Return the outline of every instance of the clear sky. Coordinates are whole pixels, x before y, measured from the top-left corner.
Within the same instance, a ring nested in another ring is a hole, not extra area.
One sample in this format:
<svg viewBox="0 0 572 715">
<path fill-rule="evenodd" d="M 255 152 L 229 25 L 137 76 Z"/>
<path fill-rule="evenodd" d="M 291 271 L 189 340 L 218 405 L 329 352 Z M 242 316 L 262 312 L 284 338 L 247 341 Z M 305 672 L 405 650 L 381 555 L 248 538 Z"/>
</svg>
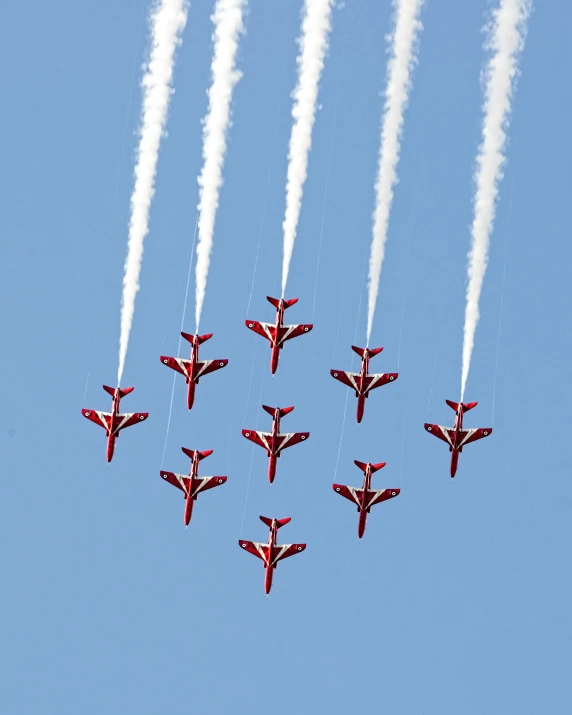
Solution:
<svg viewBox="0 0 572 715">
<path fill-rule="evenodd" d="M 483 23 L 489 0 L 430 0 L 424 9 L 419 64 L 415 71 L 372 342 L 386 349 L 371 365 L 378 371 L 400 371 L 399 381 L 374 393 L 358 428 L 353 395 L 329 376 L 329 368 L 356 369 L 358 362 L 349 345 L 365 342 L 365 264 L 369 243 L 391 9 L 389 0 L 347 3 L 335 11 L 287 296 L 301 299 L 286 315 L 293 322 L 315 322 L 313 333 L 286 345 L 277 376 L 270 378 L 268 344 L 244 327 L 245 317 L 267 321 L 274 315 L 264 296 L 280 294 L 285 176 L 301 2 L 251 0 L 238 62 L 245 75 L 238 84 L 201 330 L 215 334 L 202 350 L 206 358 L 230 358 L 229 367 L 201 381 L 194 410 L 187 413 L 182 379 L 177 382 L 165 460 L 163 454 L 173 374 L 159 363 L 159 354 L 176 355 L 198 195 L 197 180 L 211 56 L 211 1 L 193 1 L 178 58 L 168 128 L 162 150 L 124 383 L 136 387 L 122 407 L 151 413 L 147 422 L 122 434 L 111 466 L 106 465 L 104 432 L 81 417 L 80 408 L 110 409 L 101 384 L 114 384 L 117 367 L 121 287 L 140 100 L 140 67 L 147 53 L 146 2 L 7 1 L 0 27 L 2 108 L 0 153 L 1 281 L 3 317 L 0 520 L 3 584 L 0 594 L 0 711 L 9 715 L 189 714 L 207 715 L 393 713 L 401 715 L 564 715 L 572 711 L 569 682 L 571 625 L 569 559 L 571 500 L 570 380 L 572 265 L 570 236 L 572 68 L 570 3 L 538 1 L 531 17 L 514 110 L 508 153 L 466 400 L 479 400 L 466 426 L 494 426 L 493 436 L 464 450 L 455 481 L 448 477 L 448 449 L 423 431 L 423 422 L 453 423 L 444 398 L 458 400 L 474 159 L 480 136 Z M 311 432 L 310 441 L 283 453 L 274 485 L 267 483 L 265 454 L 241 437 L 241 428 L 268 428 L 260 403 L 297 406 L 283 428 Z M 264 595 L 262 563 L 238 549 L 237 539 L 266 540 L 258 515 L 293 518 L 280 539 L 308 543 L 305 553 L 279 564 L 270 598 Z M 160 467 L 184 473 L 189 464 L 179 448 L 215 449 L 202 473 L 229 475 L 226 485 L 199 497 L 189 530 L 184 529 L 182 495 L 159 478 Z M 388 462 L 373 486 L 402 488 L 399 498 L 373 508 L 363 540 L 357 540 L 357 510 L 333 493 L 331 483 L 361 484 L 353 459 Z M 194 289 L 191 285 L 185 329 L 193 333 Z"/>
</svg>

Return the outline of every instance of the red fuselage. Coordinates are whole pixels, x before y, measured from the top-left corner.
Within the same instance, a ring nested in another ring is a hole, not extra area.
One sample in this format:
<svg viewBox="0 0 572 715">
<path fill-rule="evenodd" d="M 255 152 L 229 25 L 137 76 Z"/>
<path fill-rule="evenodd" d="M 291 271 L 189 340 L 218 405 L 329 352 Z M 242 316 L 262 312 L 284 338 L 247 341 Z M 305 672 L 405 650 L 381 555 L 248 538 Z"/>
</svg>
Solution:
<svg viewBox="0 0 572 715">
<path fill-rule="evenodd" d="M 195 388 L 199 381 L 197 374 L 197 364 L 199 361 L 199 349 L 198 334 L 191 346 L 190 363 L 191 361 L 190 370 L 190 376 L 186 375 L 186 381 L 188 386 L 187 397 L 187 406 L 190 411 L 194 403 L 195 393 Z"/>
<path fill-rule="evenodd" d="M 450 451 L 452 452 L 451 457 L 450 473 L 451 477 L 455 476 L 457 470 L 459 453 L 462 451 L 462 447 L 458 447 L 461 440 L 461 431 L 463 428 L 463 414 L 462 405 L 460 404 L 456 412 L 454 427 L 453 426 L 454 433 L 452 439 L 453 443 L 453 447 L 450 447 Z"/>
<path fill-rule="evenodd" d="M 280 430 L 280 410 L 279 408 L 274 411 L 273 422 L 270 444 L 271 448 L 268 452 L 269 460 L 268 478 L 270 483 L 273 483 L 276 473 L 277 459 L 279 455 L 277 452 L 277 440 Z"/>
<path fill-rule="evenodd" d="M 197 479 L 200 459 L 198 450 L 193 457 L 189 477 L 189 485 L 188 490 L 185 495 L 186 499 L 185 507 L 184 520 L 185 526 L 189 525 L 192 516 L 193 506 L 196 497 L 193 497 L 193 483 L 196 478 Z"/>
<path fill-rule="evenodd" d="M 111 415 L 110 422 L 110 427 L 107 432 L 108 437 L 107 444 L 106 458 L 108 462 L 111 462 L 114 452 L 116 436 L 115 432 L 118 422 L 117 416 L 120 412 L 120 399 L 119 390 L 116 391 L 112 399 Z"/>
<path fill-rule="evenodd" d="M 283 325 L 284 315 L 284 301 L 282 298 L 277 309 L 276 317 L 271 344 L 272 351 L 271 352 L 271 361 L 270 365 L 272 374 L 275 374 L 278 366 L 280 351 L 281 347 L 279 343 L 279 339 L 280 329 Z"/>
<path fill-rule="evenodd" d="M 273 519 L 272 527 L 271 525 L 268 543 L 268 556 L 265 565 L 266 569 L 265 574 L 265 593 L 269 594 L 272 584 L 273 573 L 275 566 L 272 565 L 273 551 L 276 544 L 277 532 L 277 527 Z"/>
<path fill-rule="evenodd" d="M 372 477 L 371 465 L 368 465 L 364 475 L 364 479 L 362 489 L 362 494 L 361 503 L 358 507 L 359 516 L 358 523 L 358 537 L 362 539 L 365 530 L 368 511 L 366 508 L 367 498 L 367 494 L 371 486 L 371 475 Z"/>
<path fill-rule="evenodd" d="M 366 391 L 366 377 L 368 376 L 369 366 L 369 355 L 366 350 L 362 358 L 362 363 L 358 383 L 358 391 L 356 395 L 358 399 L 357 406 L 357 422 L 360 423 L 363 417 L 365 405 L 365 401 L 367 396 Z"/>
</svg>

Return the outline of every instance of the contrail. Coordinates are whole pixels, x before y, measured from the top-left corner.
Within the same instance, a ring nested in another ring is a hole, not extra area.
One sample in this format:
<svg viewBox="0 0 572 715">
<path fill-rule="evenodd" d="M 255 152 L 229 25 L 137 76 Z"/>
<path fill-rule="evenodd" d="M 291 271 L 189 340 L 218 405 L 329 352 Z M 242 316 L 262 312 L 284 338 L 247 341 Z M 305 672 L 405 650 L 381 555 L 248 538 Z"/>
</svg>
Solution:
<svg viewBox="0 0 572 715">
<path fill-rule="evenodd" d="M 212 83 L 209 90 L 209 108 L 204 120 L 203 135 L 203 167 L 198 180 L 200 191 L 198 228 L 199 238 L 197 247 L 196 282 L 196 327 L 198 331 L 204 300 L 212 247 L 215 218 L 219 200 L 219 191 L 222 184 L 222 171 L 226 150 L 226 135 L 230 122 L 230 106 L 234 87 L 242 75 L 235 67 L 239 35 L 244 31 L 243 22 L 243 11 L 247 0 L 217 0 L 212 20 L 215 26 L 213 37 L 214 41 L 214 53 L 211 67 L 212 73 Z"/>
<path fill-rule="evenodd" d="M 395 29 L 389 39 L 391 43 L 390 58 L 388 65 L 377 179 L 375 184 L 376 204 L 373 216 L 373 235 L 370 254 L 368 292 L 367 344 L 369 345 L 379 286 L 381 269 L 385 252 L 389 215 L 393 198 L 393 188 L 397 181 L 397 167 L 400 151 L 400 143 L 404 118 L 404 111 L 408 102 L 411 85 L 411 75 L 416 59 L 416 47 L 419 33 L 423 27 L 418 17 L 424 0 L 393 0 L 395 12 Z"/>
<path fill-rule="evenodd" d="M 301 36 L 298 41 L 299 53 L 297 58 L 298 70 L 298 82 L 292 96 L 294 101 L 292 111 L 293 121 L 289 147 L 287 176 L 285 217 L 283 222 L 284 242 L 284 249 L 282 279 L 282 297 L 284 297 L 301 207 L 303 188 L 307 175 L 308 155 L 311 145 L 312 131 L 315 119 L 319 80 L 323 69 L 325 55 L 328 48 L 328 38 L 331 27 L 331 12 L 334 0 L 305 0 Z"/>
<path fill-rule="evenodd" d="M 479 300 L 488 260 L 490 237 L 493 226 L 500 181 L 503 176 L 506 142 L 511 110 L 511 101 L 518 72 L 518 61 L 524 46 L 527 20 L 531 9 L 531 0 L 500 0 L 498 8 L 493 11 L 491 21 L 486 27 L 487 33 L 485 48 L 491 53 L 484 72 L 485 83 L 483 111 L 482 140 L 477 154 L 475 178 L 474 215 L 471 231 L 472 242 L 469 255 L 462 365 L 461 400 L 463 400 L 470 366 L 476 328 L 479 318 Z"/>
<path fill-rule="evenodd" d="M 176 47 L 181 43 L 181 35 L 186 23 L 188 6 L 186 0 L 160 0 L 154 5 L 150 15 L 150 22 L 152 35 L 150 57 L 142 79 L 143 97 L 142 115 L 136 164 L 134 172 L 135 183 L 131 199 L 128 246 L 123 283 L 118 379 L 118 386 L 122 377 L 134 312 L 136 294 L 139 289 L 139 279 L 142 260 L 144 239 L 148 232 L 149 211 L 154 192 L 154 186 L 160 141 L 164 131 L 170 98 L 173 91 L 171 85 Z"/>
</svg>

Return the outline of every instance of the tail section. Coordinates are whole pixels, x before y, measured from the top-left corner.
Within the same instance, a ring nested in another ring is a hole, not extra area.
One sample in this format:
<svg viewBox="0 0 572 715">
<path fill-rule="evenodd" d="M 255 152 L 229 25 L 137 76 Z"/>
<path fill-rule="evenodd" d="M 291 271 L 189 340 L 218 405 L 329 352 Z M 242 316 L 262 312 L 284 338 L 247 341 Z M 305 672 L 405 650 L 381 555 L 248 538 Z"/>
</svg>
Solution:
<svg viewBox="0 0 572 715">
<path fill-rule="evenodd" d="M 284 307 L 285 309 L 290 307 L 299 301 L 298 300 L 297 298 L 293 298 L 295 299 L 284 300 Z M 280 300 L 267 296 L 267 300 L 277 309 L 278 309 L 280 304 Z"/>
<path fill-rule="evenodd" d="M 198 336 L 192 335 L 181 331 L 181 336 L 191 344 L 194 345 L 195 343 L 200 345 L 201 344 L 212 338 L 213 334 L 206 334 Z"/>
<path fill-rule="evenodd" d="M 294 406 L 288 406 L 290 407 L 280 408 L 280 417 L 283 417 L 288 414 L 294 410 Z M 268 413 L 273 416 L 277 408 L 274 408 L 266 405 L 262 405 L 263 409 Z"/>
<path fill-rule="evenodd" d="M 276 520 L 278 528 L 280 528 L 291 521 L 291 518 L 284 518 L 282 519 L 278 519 Z M 274 520 L 263 516 L 259 516 L 260 520 L 266 525 L 270 528 L 272 525 L 273 521 Z"/>
<path fill-rule="evenodd" d="M 199 461 L 209 456 L 213 453 L 213 450 L 200 451 L 188 449 L 183 447 L 182 450 L 186 455 L 192 459 L 194 459 L 195 455 L 198 451 Z"/>
<path fill-rule="evenodd" d="M 372 473 L 374 473 L 379 470 L 386 466 L 386 462 L 383 463 L 371 464 L 371 469 Z M 357 460 L 353 460 L 357 467 L 364 472 L 364 474 L 366 470 L 368 465 L 369 464 L 361 462 Z"/>
<path fill-rule="evenodd" d="M 474 402 L 470 403 L 462 403 L 461 405 L 463 414 L 477 406 L 478 402 Z M 449 400 L 446 400 L 447 405 L 451 407 L 455 411 L 457 411 L 459 407 L 459 404 Z"/>
<path fill-rule="evenodd" d="M 122 398 L 130 393 L 134 390 L 134 387 L 129 387 L 127 388 L 119 388 L 119 397 Z M 116 388 L 114 388 L 109 386 L 103 385 L 103 389 L 111 396 L 115 396 Z"/>
<path fill-rule="evenodd" d="M 375 348 L 371 349 L 367 348 L 360 348 L 352 345 L 352 350 L 357 353 L 362 358 L 366 352 L 366 350 L 370 357 L 375 356 L 383 351 L 383 347 Z"/>
</svg>

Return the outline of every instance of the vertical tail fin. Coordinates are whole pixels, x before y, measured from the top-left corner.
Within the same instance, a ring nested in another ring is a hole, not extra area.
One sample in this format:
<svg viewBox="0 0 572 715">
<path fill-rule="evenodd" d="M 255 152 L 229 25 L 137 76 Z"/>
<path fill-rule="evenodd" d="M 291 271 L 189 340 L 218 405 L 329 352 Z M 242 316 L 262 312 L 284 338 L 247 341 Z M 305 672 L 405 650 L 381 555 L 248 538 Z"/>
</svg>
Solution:
<svg viewBox="0 0 572 715">
<path fill-rule="evenodd" d="M 288 523 L 291 521 L 291 518 L 284 518 L 282 519 L 278 519 L 276 520 L 277 524 L 278 529 L 279 528 Z M 269 527 L 271 527 L 274 520 L 263 516 L 259 517 L 262 522 Z"/>
<path fill-rule="evenodd" d="M 134 387 L 130 387 L 126 388 L 119 388 L 119 394 L 120 398 L 121 398 L 132 392 L 134 389 Z M 109 386 L 103 385 L 103 389 L 109 394 L 113 397 L 117 389 Z"/>
<path fill-rule="evenodd" d="M 191 344 L 194 345 L 195 343 L 199 345 L 213 337 L 213 334 L 196 335 L 192 335 L 181 331 L 181 336 Z"/>
</svg>

